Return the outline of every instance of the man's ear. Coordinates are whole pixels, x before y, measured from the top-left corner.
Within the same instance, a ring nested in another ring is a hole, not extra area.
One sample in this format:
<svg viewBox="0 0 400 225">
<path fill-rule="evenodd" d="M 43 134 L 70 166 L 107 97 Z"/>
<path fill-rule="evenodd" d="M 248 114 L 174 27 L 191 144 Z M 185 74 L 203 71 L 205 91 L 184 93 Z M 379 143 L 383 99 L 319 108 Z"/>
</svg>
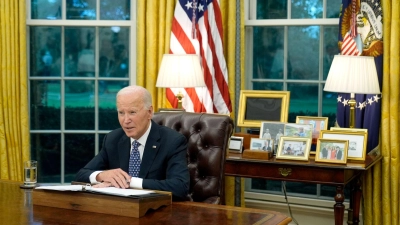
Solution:
<svg viewBox="0 0 400 225">
<path fill-rule="evenodd" d="M 153 106 L 150 106 L 148 110 L 149 115 L 149 119 L 152 119 L 154 111 L 153 108 Z"/>
</svg>

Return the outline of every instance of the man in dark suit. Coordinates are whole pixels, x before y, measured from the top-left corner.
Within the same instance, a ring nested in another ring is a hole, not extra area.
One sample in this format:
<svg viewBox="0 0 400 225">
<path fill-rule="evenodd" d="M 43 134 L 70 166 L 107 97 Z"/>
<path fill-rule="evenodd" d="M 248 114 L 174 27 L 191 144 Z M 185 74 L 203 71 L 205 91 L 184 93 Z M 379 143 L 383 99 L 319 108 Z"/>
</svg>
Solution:
<svg viewBox="0 0 400 225">
<path fill-rule="evenodd" d="M 342 160 L 342 158 L 343 152 L 341 151 L 339 146 L 336 146 L 336 152 L 337 150 L 336 159 L 338 160 Z"/>
<path fill-rule="evenodd" d="M 150 93 L 142 87 L 138 86 L 129 86 L 120 90 L 117 95 L 117 104 L 118 118 L 121 128 L 112 131 L 104 137 L 102 148 L 98 155 L 97 155 L 76 174 L 76 181 L 92 183 L 99 187 L 135 188 L 168 191 L 172 192 L 174 199 L 184 199 L 188 193 L 190 180 L 189 175 L 186 156 L 187 146 L 187 140 L 183 135 L 169 128 L 159 125 L 152 121 L 153 112 L 152 99 Z M 132 151 L 140 152 L 140 168 L 138 176 L 129 174 L 130 160 L 130 156 Z M 139 142 L 139 148 L 131 147 L 135 141 Z"/>
</svg>

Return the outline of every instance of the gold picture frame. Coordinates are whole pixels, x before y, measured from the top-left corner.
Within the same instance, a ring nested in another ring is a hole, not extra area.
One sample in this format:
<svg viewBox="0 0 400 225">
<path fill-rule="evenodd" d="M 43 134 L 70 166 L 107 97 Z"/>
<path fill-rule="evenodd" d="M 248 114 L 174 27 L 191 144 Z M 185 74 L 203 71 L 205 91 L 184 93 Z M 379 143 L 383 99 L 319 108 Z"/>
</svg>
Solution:
<svg viewBox="0 0 400 225">
<path fill-rule="evenodd" d="M 355 132 L 343 130 L 324 130 L 320 132 L 320 139 L 328 139 L 347 140 L 349 141 L 348 146 L 347 159 L 349 160 L 360 161 L 364 161 L 366 156 L 367 140 L 368 136 L 367 132 L 359 131 L 360 132 Z"/>
<path fill-rule="evenodd" d="M 311 139 L 309 138 L 297 137 L 290 137 L 282 136 L 280 139 L 279 144 L 276 155 L 276 159 L 282 159 L 295 160 L 308 161 L 309 154 L 311 143 Z"/>
<path fill-rule="evenodd" d="M 318 139 L 317 143 L 317 147 L 315 157 L 315 162 L 322 162 L 331 163 L 346 164 L 347 162 L 348 144 L 348 140 L 326 139 Z"/>
<path fill-rule="evenodd" d="M 254 150 L 269 151 L 273 151 L 274 140 L 272 139 L 267 139 L 255 138 L 251 138 L 250 146 L 249 150 Z"/>
<path fill-rule="evenodd" d="M 290 91 L 269 91 L 247 90 L 241 90 L 240 93 L 239 105 L 238 118 L 237 126 L 242 127 L 251 127 L 260 128 L 261 122 L 266 121 L 287 122 L 288 116 L 288 112 L 290 97 Z"/>
<path fill-rule="evenodd" d="M 316 150 L 317 141 L 320 135 L 320 131 L 323 130 L 327 130 L 328 128 L 328 117 L 323 117 L 305 116 L 297 116 L 296 119 L 296 123 L 301 124 L 311 124 L 312 126 L 312 141 L 313 151 L 310 151 L 310 154 L 315 154 Z"/>
<path fill-rule="evenodd" d="M 353 132 L 363 132 L 368 133 L 368 129 L 360 128 L 351 128 L 335 127 L 331 127 L 330 130 L 334 131 L 338 131 Z"/>
</svg>

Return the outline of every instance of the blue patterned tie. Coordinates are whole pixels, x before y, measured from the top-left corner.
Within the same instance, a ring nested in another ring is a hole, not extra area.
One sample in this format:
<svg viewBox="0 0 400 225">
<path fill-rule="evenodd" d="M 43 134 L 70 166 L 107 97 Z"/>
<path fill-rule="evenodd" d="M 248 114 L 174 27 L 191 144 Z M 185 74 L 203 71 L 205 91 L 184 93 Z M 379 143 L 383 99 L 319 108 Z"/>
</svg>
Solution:
<svg viewBox="0 0 400 225">
<path fill-rule="evenodd" d="M 138 148 L 140 144 L 140 143 L 135 140 L 134 140 L 132 144 L 132 150 L 130 155 L 129 164 L 129 175 L 132 177 L 138 177 L 140 169 L 141 160 L 140 159 L 140 154 Z"/>
</svg>

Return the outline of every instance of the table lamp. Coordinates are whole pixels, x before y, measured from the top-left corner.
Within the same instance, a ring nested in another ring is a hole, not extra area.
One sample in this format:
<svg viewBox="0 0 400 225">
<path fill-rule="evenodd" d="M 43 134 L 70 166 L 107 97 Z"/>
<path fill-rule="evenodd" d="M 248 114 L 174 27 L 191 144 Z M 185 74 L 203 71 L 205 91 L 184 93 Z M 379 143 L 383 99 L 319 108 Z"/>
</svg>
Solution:
<svg viewBox="0 0 400 225">
<path fill-rule="evenodd" d="M 355 94 L 379 94 L 380 90 L 374 58 L 371 56 L 359 56 L 339 55 L 335 55 L 331 65 L 325 84 L 324 91 L 343 93 L 350 93 L 350 99 L 348 103 L 350 107 L 349 128 L 355 128 L 355 107 L 356 103 L 355 98 Z"/>
<path fill-rule="evenodd" d="M 162 59 L 160 68 L 156 84 L 156 87 L 175 88 L 203 87 L 205 86 L 204 77 L 201 65 L 200 64 L 200 57 L 195 54 L 164 54 Z M 182 101 L 183 95 L 180 90 L 176 96 L 178 100 L 178 108 L 182 110 Z"/>
</svg>

